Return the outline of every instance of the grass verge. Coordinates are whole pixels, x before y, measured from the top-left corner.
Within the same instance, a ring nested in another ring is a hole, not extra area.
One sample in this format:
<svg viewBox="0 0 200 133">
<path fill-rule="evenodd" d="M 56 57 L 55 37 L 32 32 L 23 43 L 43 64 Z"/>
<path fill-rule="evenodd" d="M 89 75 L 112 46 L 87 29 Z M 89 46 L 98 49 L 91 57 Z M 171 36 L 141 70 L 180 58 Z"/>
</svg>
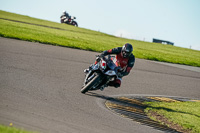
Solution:
<svg viewBox="0 0 200 133">
<path fill-rule="evenodd" d="M 6 126 L 0 125 L 0 132 L 3 133 L 37 133 L 35 132 L 27 131 L 13 127 Z"/>
<path fill-rule="evenodd" d="M 100 52 L 116 47 L 120 47 L 126 43 L 131 43 L 134 48 L 134 55 L 138 58 L 146 59 L 151 60 L 174 63 L 187 65 L 196 66 L 200 67 L 200 51 L 183 48 L 155 43 L 152 43 L 134 40 L 129 39 L 121 38 L 99 32 L 77 27 L 74 27 L 69 25 L 52 22 L 38 19 L 27 16 L 11 13 L 0 10 L 0 36 L 3 37 L 13 38 L 23 40 L 48 44 L 61 46 L 81 49 Z"/>
<path fill-rule="evenodd" d="M 171 103 L 165 102 L 145 102 L 145 105 L 147 105 L 147 107 L 145 110 L 145 111 L 150 118 L 154 120 L 158 121 L 162 124 L 166 125 L 177 130 L 181 132 L 185 132 L 200 133 L 200 102 L 169 102 Z"/>
</svg>

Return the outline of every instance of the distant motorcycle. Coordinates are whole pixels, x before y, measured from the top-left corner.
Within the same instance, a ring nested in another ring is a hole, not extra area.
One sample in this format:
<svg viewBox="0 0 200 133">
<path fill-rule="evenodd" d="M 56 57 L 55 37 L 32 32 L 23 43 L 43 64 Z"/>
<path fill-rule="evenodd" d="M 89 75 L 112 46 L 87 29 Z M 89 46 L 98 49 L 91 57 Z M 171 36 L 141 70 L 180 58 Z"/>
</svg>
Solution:
<svg viewBox="0 0 200 133">
<path fill-rule="evenodd" d="M 85 79 L 84 84 L 81 90 L 82 93 L 86 93 L 88 91 L 98 90 L 98 89 L 102 90 L 106 87 L 107 87 L 109 82 L 115 80 L 113 79 L 118 78 L 119 75 L 122 70 L 122 69 L 116 59 L 115 56 L 112 56 L 108 55 L 108 57 L 103 57 L 97 56 L 96 61 L 96 63 L 90 66 L 89 71 L 86 75 Z"/>
<path fill-rule="evenodd" d="M 78 23 L 73 19 L 75 19 L 77 18 L 73 16 L 69 16 L 68 20 L 66 16 L 62 16 L 60 21 L 62 22 L 60 23 L 64 23 L 78 27 Z"/>
</svg>

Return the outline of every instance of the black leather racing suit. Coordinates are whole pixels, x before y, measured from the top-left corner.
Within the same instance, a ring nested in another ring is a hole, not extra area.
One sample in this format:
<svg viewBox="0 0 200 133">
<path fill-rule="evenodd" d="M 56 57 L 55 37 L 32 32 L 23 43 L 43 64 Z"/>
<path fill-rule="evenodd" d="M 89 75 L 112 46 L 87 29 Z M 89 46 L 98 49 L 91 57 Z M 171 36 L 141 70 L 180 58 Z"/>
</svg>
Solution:
<svg viewBox="0 0 200 133">
<path fill-rule="evenodd" d="M 109 83 L 110 86 L 119 87 L 120 87 L 121 83 L 121 79 L 123 76 L 127 76 L 130 72 L 130 71 L 133 67 L 135 62 L 135 57 L 132 53 L 129 57 L 125 58 L 122 55 L 122 47 L 116 47 L 118 48 L 114 48 L 109 50 L 104 51 L 101 55 L 101 56 L 105 56 L 109 54 L 116 54 L 116 58 L 118 62 L 119 60 L 120 65 L 123 70 L 121 73 L 121 77 L 118 78 L 120 79 L 115 79 L 114 81 Z"/>
</svg>

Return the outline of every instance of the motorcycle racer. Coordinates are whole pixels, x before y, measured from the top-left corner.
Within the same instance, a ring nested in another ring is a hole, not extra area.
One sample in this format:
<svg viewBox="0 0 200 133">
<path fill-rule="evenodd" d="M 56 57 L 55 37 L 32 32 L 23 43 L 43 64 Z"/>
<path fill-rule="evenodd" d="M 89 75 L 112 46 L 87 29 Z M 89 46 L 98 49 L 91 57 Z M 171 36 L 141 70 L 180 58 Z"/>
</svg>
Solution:
<svg viewBox="0 0 200 133">
<path fill-rule="evenodd" d="M 63 11 L 63 12 L 60 18 L 61 18 L 61 23 L 67 22 L 70 16 L 69 15 L 66 11 Z M 63 19 L 64 18 L 66 19 Z"/>
<path fill-rule="evenodd" d="M 103 57 L 110 54 L 115 54 L 116 56 L 116 62 L 118 62 L 119 63 L 121 68 L 122 68 L 122 71 L 119 73 L 118 78 L 117 77 L 114 81 L 110 81 L 108 85 L 111 86 L 112 86 L 116 88 L 120 87 L 122 79 L 122 77 L 127 76 L 130 72 L 134 65 L 135 61 L 135 57 L 132 53 L 133 49 L 132 45 L 129 43 L 127 43 L 122 46 L 124 47 L 119 47 L 104 51 L 99 55 L 102 57 Z M 86 74 L 89 70 L 87 69 L 83 71 L 85 72 Z"/>
</svg>

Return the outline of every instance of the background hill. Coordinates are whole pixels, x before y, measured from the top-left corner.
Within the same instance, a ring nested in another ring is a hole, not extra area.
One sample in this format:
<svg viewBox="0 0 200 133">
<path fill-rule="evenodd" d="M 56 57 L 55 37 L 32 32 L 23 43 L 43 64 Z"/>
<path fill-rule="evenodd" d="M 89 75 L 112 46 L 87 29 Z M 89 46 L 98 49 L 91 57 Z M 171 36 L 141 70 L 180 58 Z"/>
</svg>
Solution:
<svg viewBox="0 0 200 133">
<path fill-rule="evenodd" d="M 70 26 L 71 25 L 62 24 L 48 21 L 34 18 L 27 16 L 11 13 L 0 10 L 0 36 L 3 37 L 13 38 L 17 39 L 54 45 L 80 49 L 101 52 L 105 50 L 110 49 L 116 47 L 120 47 L 126 43 L 131 43 L 134 48 L 133 54 L 138 58 L 146 59 L 151 60 L 174 63 L 187 65 L 196 66 L 200 67 L 200 51 L 183 48 L 178 47 L 174 46 L 160 44 L 156 43 L 152 43 L 134 40 L 122 38 L 117 37 L 103 33 L 82 28 Z"/>
</svg>

